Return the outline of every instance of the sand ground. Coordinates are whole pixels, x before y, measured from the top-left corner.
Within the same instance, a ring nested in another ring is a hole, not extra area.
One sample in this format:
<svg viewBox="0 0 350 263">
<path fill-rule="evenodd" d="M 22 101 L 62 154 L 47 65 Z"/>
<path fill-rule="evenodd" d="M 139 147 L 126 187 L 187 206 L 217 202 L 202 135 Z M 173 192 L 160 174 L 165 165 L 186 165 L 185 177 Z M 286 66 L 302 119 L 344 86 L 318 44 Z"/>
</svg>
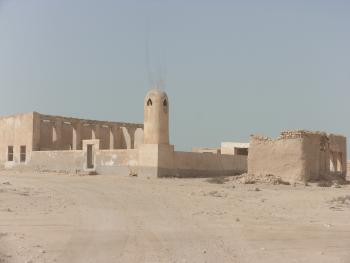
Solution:
<svg viewBox="0 0 350 263">
<path fill-rule="evenodd" d="M 350 195 L 350 185 L 339 188 L 297 185 L 298 186 L 257 184 L 246 185 L 231 181 L 221 184 L 210 183 L 203 179 L 151 179 L 135 177 L 101 176 L 83 176 L 6 172 L 0 172 L 0 262 L 33 262 L 225 262 L 343 262 L 350 263 L 350 200 L 331 201 L 335 198 Z"/>
</svg>

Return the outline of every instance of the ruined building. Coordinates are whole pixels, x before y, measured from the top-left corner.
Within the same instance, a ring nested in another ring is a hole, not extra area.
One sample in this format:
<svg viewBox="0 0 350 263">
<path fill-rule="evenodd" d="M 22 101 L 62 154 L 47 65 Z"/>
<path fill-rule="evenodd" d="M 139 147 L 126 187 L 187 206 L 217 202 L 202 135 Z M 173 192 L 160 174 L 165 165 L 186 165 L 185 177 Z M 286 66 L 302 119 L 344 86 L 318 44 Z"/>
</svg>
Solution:
<svg viewBox="0 0 350 263">
<path fill-rule="evenodd" d="M 346 137 L 322 132 L 298 131 L 282 132 L 279 138 L 275 140 L 259 136 L 252 136 L 250 143 L 223 142 L 219 148 L 194 148 L 192 152 L 176 151 L 170 142 L 169 133 L 169 117 L 170 103 L 166 93 L 156 88 L 148 92 L 144 100 L 144 124 L 85 120 L 73 118 L 44 115 L 35 112 L 0 118 L 0 166 L 4 169 L 25 169 L 39 171 L 49 171 L 71 173 L 81 173 L 92 172 L 100 174 L 136 174 L 142 176 L 156 176 L 201 177 L 230 175 L 247 172 L 251 174 L 262 175 L 272 174 L 278 176 L 287 181 L 306 181 L 324 179 L 334 176 L 345 178 L 347 168 Z"/>
<path fill-rule="evenodd" d="M 39 171 L 47 171 L 75 173 L 95 172 L 99 174 L 137 174 L 141 176 L 176 176 L 183 177 L 192 176 L 199 177 L 225 175 L 230 175 L 247 171 L 247 154 L 227 154 L 204 152 L 185 152 L 175 151 L 169 140 L 169 113 L 170 105 L 169 100 L 165 92 L 155 89 L 148 92 L 144 101 L 144 124 L 137 124 L 101 121 L 84 120 L 73 118 L 43 115 L 35 112 L 0 118 L 0 166 L 5 169 L 25 169 Z"/>
<path fill-rule="evenodd" d="M 347 171 L 346 137 L 340 135 L 328 134 L 321 132 L 302 131 L 290 131 L 282 132 L 280 136 L 275 140 L 266 137 L 258 136 L 251 136 L 248 159 L 248 174 L 262 175 L 271 174 L 280 176 L 283 179 L 290 182 L 299 181 L 312 181 L 334 177 L 338 177 L 345 178 Z"/>
</svg>

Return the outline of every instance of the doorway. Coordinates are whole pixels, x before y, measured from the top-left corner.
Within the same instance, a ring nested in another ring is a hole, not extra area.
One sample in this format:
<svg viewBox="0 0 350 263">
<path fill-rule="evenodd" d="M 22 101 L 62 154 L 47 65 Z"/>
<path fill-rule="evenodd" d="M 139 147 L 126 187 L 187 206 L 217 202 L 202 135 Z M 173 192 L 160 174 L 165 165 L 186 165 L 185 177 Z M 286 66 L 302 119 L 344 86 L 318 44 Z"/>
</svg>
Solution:
<svg viewBox="0 0 350 263">
<path fill-rule="evenodd" d="M 88 144 L 87 147 L 87 169 L 93 169 L 94 167 L 94 163 L 93 148 L 93 144 Z"/>
</svg>

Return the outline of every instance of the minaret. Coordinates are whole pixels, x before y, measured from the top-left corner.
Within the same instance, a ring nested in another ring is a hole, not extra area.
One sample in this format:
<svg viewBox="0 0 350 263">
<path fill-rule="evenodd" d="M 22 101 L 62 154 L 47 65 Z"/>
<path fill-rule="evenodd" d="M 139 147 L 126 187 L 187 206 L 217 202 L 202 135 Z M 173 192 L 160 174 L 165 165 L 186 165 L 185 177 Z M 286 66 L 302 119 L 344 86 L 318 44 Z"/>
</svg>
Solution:
<svg viewBox="0 0 350 263">
<path fill-rule="evenodd" d="M 163 91 L 158 89 L 151 89 L 147 94 L 144 100 L 144 144 L 169 144 L 169 102 L 167 94 Z"/>
<path fill-rule="evenodd" d="M 169 144 L 169 102 L 167 94 L 165 92 L 158 89 L 152 89 L 147 94 L 144 100 L 144 143 L 138 147 L 138 165 L 139 167 L 138 174 L 142 176 L 152 176 L 159 177 L 174 176 L 175 172 L 173 168 L 174 160 L 174 146 Z"/>
</svg>

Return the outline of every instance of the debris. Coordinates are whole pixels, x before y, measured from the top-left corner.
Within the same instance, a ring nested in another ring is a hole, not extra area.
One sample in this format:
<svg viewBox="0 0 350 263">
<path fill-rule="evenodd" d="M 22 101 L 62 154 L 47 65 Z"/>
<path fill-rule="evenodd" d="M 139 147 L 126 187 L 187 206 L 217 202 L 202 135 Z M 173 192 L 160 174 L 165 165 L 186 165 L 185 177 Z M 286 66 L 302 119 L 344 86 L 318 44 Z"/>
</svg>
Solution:
<svg viewBox="0 0 350 263">
<path fill-rule="evenodd" d="M 317 184 L 317 186 L 322 187 L 331 187 L 332 186 L 332 182 L 330 181 L 319 181 Z"/>
<path fill-rule="evenodd" d="M 283 179 L 278 176 L 277 176 L 270 174 L 262 175 L 258 175 L 248 174 L 247 173 L 237 176 L 233 177 L 235 178 L 233 179 L 239 183 L 244 184 L 266 183 L 269 184 L 278 185 L 282 184 L 283 185 L 290 185 L 290 183 L 282 180 Z"/>
<path fill-rule="evenodd" d="M 350 205 L 350 195 L 345 195 L 347 196 L 342 196 L 335 198 L 331 200 L 332 203 L 336 203 L 344 205 Z"/>
<path fill-rule="evenodd" d="M 206 180 L 208 183 L 219 184 L 223 184 L 229 181 L 230 180 L 226 177 L 222 176 L 218 177 L 216 177 L 210 178 Z"/>
<path fill-rule="evenodd" d="M 133 177 L 137 177 L 139 175 L 135 172 L 129 172 L 129 176 Z"/>
</svg>

